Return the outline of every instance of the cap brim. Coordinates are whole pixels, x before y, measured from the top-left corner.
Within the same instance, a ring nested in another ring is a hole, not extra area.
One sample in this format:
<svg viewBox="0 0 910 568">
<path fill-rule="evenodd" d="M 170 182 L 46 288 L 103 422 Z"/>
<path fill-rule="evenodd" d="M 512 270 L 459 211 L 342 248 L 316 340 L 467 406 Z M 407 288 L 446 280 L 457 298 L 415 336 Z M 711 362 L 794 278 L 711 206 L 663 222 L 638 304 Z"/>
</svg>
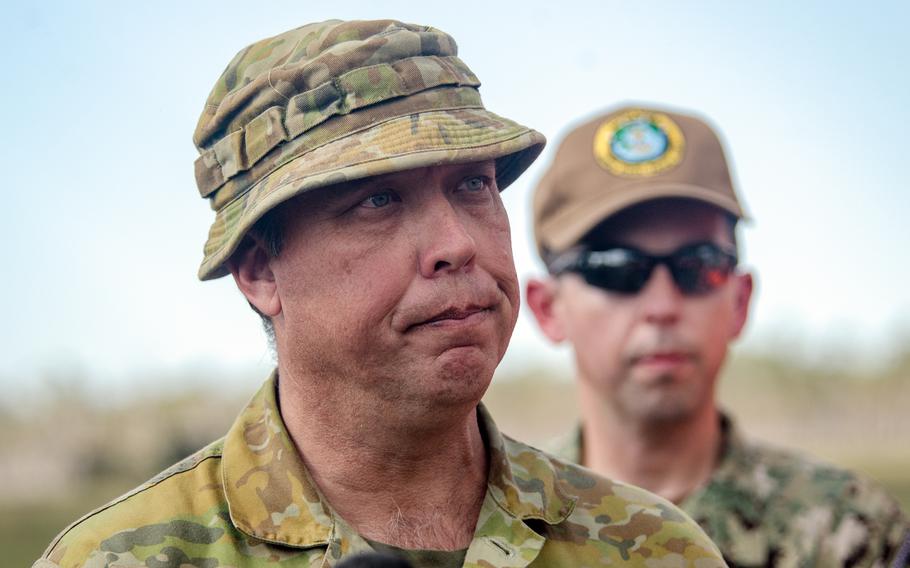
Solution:
<svg viewBox="0 0 910 568">
<path fill-rule="evenodd" d="M 521 175 L 542 151 L 546 139 L 540 133 L 480 108 L 461 108 L 449 110 L 422 112 L 393 118 L 352 133 L 302 154 L 278 168 L 218 211 L 204 249 L 204 259 L 199 271 L 200 280 L 214 279 L 229 274 L 223 263 L 231 256 L 246 233 L 264 214 L 282 202 L 307 191 L 343 182 L 400 171 L 445 164 L 467 163 L 492 159 L 496 160 L 497 182 L 501 191 Z"/>
<path fill-rule="evenodd" d="M 716 190 L 693 185 L 672 183 L 641 187 L 633 191 L 617 191 L 615 196 L 605 199 L 603 195 L 594 194 L 589 199 L 576 202 L 570 207 L 565 208 L 549 220 L 543 233 L 548 235 L 547 241 L 540 243 L 541 251 L 558 252 L 571 247 L 602 221 L 624 209 L 648 201 L 665 198 L 687 198 L 707 203 L 718 207 L 742 219 L 747 219 L 747 216 L 736 200 Z"/>
</svg>

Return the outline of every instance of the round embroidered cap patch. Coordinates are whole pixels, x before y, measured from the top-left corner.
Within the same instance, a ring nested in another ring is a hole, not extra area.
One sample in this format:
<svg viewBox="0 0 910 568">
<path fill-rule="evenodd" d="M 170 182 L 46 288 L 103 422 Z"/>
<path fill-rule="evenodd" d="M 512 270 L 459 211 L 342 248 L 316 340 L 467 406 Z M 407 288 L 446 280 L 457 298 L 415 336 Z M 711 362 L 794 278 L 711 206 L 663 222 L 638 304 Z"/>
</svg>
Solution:
<svg viewBox="0 0 910 568">
<path fill-rule="evenodd" d="M 685 146 L 685 139 L 679 126 L 663 113 L 640 110 L 633 110 L 621 113 L 600 125 L 595 133 L 593 147 L 594 153 L 600 165 L 616 175 L 633 176 L 648 176 L 656 174 L 676 166 L 682 159 Z"/>
</svg>

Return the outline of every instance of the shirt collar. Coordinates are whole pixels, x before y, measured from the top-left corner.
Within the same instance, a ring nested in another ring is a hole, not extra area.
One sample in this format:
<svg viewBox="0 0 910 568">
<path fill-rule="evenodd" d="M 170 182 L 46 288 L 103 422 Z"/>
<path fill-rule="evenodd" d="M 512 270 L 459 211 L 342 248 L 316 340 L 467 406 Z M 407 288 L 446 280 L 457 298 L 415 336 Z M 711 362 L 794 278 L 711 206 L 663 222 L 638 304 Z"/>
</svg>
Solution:
<svg viewBox="0 0 910 568">
<path fill-rule="evenodd" d="M 488 481 L 488 492 L 504 510 L 514 517 L 521 519 L 539 519 L 551 524 L 558 524 L 567 518 L 575 506 L 575 498 L 564 494 L 557 483 L 558 475 L 557 466 L 553 461 L 537 450 L 502 435 L 486 409 L 481 403 L 478 407 L 478 421 L 488 447 L 490 470 Z"/>
<path fill-rule="evenodd" d="M 301 548 L 323 545 L 344 553 L 367 546 L 333 511 L 309 475 L 280 415 L 277 398 L 277 371 L 275 371 L 234 422 L 225 439 L 222 465 L 224 489 L 232 521 L 239 530 L 260 540 Z M 529 531 L 522 521 L 533 519 L 556 525 L 566 519 L 574 508 L 575 499 L 560 491 L 557 466 L 540 452 L 502 435 L 481 403 L 477 410 L 478 421 L 489 455 L 488 485 L 475 537 L 482 536 L 489 519 L 505 514 Z"/>
<path fill-rule="evenodd" d="M 741 465 L 748 454 L 748 444 L 742 432 L 732 417 L 725 412 L 719 411 L 721 438 L 721 444 L 719 456 L 711 480 L 715 480 L 737 474 Z"/>
<path fill-rule="evenodd" d="M 258 539 L 298 547 L 308 547 L 328 544 L 334 525 L 333 514 L 310 477 L 287 431 L 279 412 L 277 400 L 277 369 L 272 374 L 235 421 L 225 439 L 222 465 L 224 489 L 232 521 L 239 530 Z"/>
<path fill-rule="evenodd" d="M 708 485 L 718 480 L 738 475 L 743 467 L 744 460 L 748 460 L 749 450 L 748 442 L 732 417 L 727 413 L 721 410 L 719 414 L 721 438 L 718 460 L 713 472 L 705 484 L 691 492 L 680 504 L 685 509 L 689 503 L 699 498 Z M 567 461 L 581 464 L 583 459 L 584 437 L 584 430 L 580 422 L 574 426 L 570 432 L 554 441 L 552 446 L 554 454 Z"/>
</svg>

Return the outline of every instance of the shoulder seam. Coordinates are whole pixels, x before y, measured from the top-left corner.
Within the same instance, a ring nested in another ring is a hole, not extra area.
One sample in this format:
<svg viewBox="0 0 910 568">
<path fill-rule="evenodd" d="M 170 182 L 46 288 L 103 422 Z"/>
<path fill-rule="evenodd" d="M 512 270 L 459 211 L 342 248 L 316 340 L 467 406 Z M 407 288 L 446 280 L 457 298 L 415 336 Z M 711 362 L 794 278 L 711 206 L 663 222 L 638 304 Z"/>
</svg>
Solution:
<svg viewBox="0 0 910 568">
<path fill-rule="evenodd" d="M 205 456 L 200 459 L 191 466 L 184 469 L 180 469 L 175 466 L 180 465 L 171 466 L 176 469 L 167 475 L 158 474 L 150 480 L 103 505 L 87 513 L 73 522 L 62 530 L 50 543 L 40 558 L 50 560 L 49 555 L 66 535 L 77 526 L 90 518 L 143 492 L 154 487 L 168 479 L 177 475 L 191 471 L 210 459 L 221 459 L 222 455 L 219 451 L 219 453 Z"/>
</svg>

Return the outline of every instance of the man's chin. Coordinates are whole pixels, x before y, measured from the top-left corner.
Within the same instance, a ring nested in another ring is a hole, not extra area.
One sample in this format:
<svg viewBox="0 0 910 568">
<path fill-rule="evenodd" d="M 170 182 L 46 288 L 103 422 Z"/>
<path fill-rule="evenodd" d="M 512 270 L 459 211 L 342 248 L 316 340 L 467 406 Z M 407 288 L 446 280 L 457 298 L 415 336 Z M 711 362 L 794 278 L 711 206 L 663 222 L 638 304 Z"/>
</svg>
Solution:
<svg viewBox="0 0 910 568">
<path fill-rule="evenodd" d="M 424 378 L 420 376 L 421 390 L 426 392 L 432 403 L 444 406 L 465 404 L 476 405 L 483 396 L 489 386 L 498 361 L 492 360 L 489 354 L 473 348 L 459 348 L 449 350 L 436 359 Z"/>
<path fill-rule="evenodd" d="M 437 358 L 433 371 L 436 381 L 457 390 L 463 390 L 482 385 L 483 390 L 489 385 L 498 362 L 488 353 L 475 348 L 468 347 L 451 349 Z"/>
<path fill-rule="evenodd" d="M 648 388 L 640 389 L 625 394 L 623 406 L 627 417 L 643 423 L 679 423 L 690 419 L 695 415 L 697 406 L 690 393 L 682 392 L 668 383 L 664 383 L 652 385 Z"/>
</svg>

